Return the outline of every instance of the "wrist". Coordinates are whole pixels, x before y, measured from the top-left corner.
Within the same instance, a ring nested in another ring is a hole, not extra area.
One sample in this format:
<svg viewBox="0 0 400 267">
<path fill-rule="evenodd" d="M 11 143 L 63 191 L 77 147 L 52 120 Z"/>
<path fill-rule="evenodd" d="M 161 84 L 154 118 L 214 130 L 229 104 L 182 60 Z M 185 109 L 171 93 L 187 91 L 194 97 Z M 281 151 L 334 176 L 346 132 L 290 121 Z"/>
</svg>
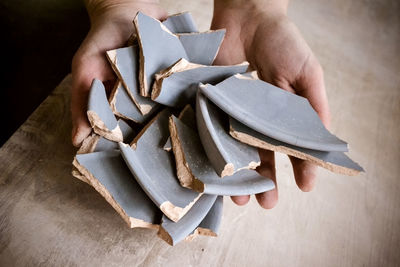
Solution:
<svg viewBox="0 0 400 267">
<path fill-rule="evenodd" d="M 113 22 L 124 23 L 132 23 L 134 17 L 139 10 L 151 16 L 157 16 L 160 9 L 158 5 L 159 1 L 157 0 L 85 0 L 85 3 L 92 26 L 96 24 L 103 23 Z"/>
<path fill-rule="evenodd" d="M 238 9 L 252 16 L 248 18 L 251 18 L 260 14 L 274 16 L 279 16 L 286 15 L 287 13 L 288 4 L 289 0 L 214 0 L 214 13 L 217 12 L 223 11 L 227 9 Z"/>
<path fill-rule="evenodd" d="M 273 25 L 286 18 L 287 12 L 288 0 L 214 0 L 214 13 L 211 27 L 214 29 L 226 28 L 227 32 L 227 36 L 237 41 L 241 41 L 245 47 L 249 47 L 256 31 L 259 26 L 268 24 Z"/>
</svg>

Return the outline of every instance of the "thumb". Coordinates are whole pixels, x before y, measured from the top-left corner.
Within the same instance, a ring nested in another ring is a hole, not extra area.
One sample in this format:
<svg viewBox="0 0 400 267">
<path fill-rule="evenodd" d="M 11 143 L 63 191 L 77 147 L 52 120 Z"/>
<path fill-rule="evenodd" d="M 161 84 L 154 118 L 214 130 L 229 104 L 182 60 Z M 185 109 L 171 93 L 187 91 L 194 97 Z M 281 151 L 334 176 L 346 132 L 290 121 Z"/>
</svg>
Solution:
<svg viewBox="0 0 400 267">
<path fill-rule="evenodd" d="M 322 68 L 314 56 L 312 54 L 304 65 L 293 86 L 296 94 L 307 98 L 311 105 L 319 116 L 323 124 L 328 128 L 330 124 L 330 112 L 326 93 Z M 317 170 L 317 166 L 307 161 L 292 157 L 290 158 L 293 168 L 295 179 L 298 186 L 301 190 L 306 192 L 311 191 L 315 184 Z"/>
<path fill-rule="evenodd" d="M 72 142 L 74 146 L 80 146 L 83 141 L 91 132 L 91 128 L 86 113 L 89 93 L 92 81 L 95 77 L 96 78 L 102 81 L 116 80 L 111 69 L 106 61 L 105 56 L 100 53 L 89 56 L 79 56 L 79 51 L 74 58 L 72 64 L 72 77 L 71 100 L 72 133 Z"/>
<path fill-rule="evenodd" d="M 72 77 L 71 100 L 71 105 L 72 127 L 72 144 L 77 147 L 80 146 L 84 139 L 89 135 L 91 131 L 91 127 L 87 118 L 86 113 L 87 108 L 88 96 L 90 88 L 90 78 L 84 78 L 84 79 L 76 77 L 78 74 L 73 73 Z"/>
<path fill-rule="evenodd" d="M 312 54 L 307 60 L 299 74 L 296 78 L 295 82 L 293 85 L 296 94 L 307 98 L 314 110 L 316 111 L 325 127 L 329 128 L 330 124 L 330 114 L 328 101 L 325 88 L 324 77 L 322 68 L 316 58 Z"/>
</svg>

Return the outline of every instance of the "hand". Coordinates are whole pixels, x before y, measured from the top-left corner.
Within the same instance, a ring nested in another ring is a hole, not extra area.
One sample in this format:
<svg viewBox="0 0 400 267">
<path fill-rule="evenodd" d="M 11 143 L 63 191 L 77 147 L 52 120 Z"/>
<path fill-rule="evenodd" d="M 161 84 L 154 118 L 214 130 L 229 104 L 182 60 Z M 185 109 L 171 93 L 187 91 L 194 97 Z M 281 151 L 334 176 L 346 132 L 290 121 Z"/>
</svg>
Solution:
<svg viewBox="0 0 400 267">
<path fill-rule="evenodd" d="M 215 62 L 218 65 L 227 65 L 240 63 L 245 60 L 249 61 L 251 67 L 257 71 L 260 79 L 273 84 L 283 89 L 307 98 L 320 117 L 325 126 L 329 127 L 330 115 L 324 83 L 322 68 L 296 27 L 286 16 L 287 2 L 278 0 L 263 1 L 249 0 L 244 2 L 240 0 L 214 0 L 214 15 L 212 23 L 212 29 L 226 28 L 226 35 Z M 309 162 L 292 157 L 290 157 L 296 182 L 299 188 L 304 191 L 309 191 L 314 187 L 317 167 Z M 258 170 L 261 174 L 274 180 L 276 186 L 274 151 L 260 150 L 261 165 Z M 258 202 L 263 208 L 271 208 L 276 205 L 278 198 L 277 186 L 274 190 L 255 195 Z M 239 196 L 231 198 L 237 205 L 245 205 L 249 200 L 250 196 Z"/>
<path fill-rule="evenodd" d="M 91 130 L 86 113 L 89 89 L 93 78 L 101 79 L 107 85 L 112 85 L 115 78 L 114 74 L 109 64 L 106 59 L 105 51 L 125 46 L 127 41 L 132 33 L 134 33 L 133 20 L 138 10 L 157 19 L 162 19 L 166 17 L 166 12 L 158 6 L 157 1 L 109 0 L 88 0 L 86 3 L 91 22 L 91 29 L 72 60 L 72 78 L 71 109 L 73 129 L 72 130 L 72 142 L 74 146 L 79 146 L 86 137 L 90 134 Z"/>
</svg>

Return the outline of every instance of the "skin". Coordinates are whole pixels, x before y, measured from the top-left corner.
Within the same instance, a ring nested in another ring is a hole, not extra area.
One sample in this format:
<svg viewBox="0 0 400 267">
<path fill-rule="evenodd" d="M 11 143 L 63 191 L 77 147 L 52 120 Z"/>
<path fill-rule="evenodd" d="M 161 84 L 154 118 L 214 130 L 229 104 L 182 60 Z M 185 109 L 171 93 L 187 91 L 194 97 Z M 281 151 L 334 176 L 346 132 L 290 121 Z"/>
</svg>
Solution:
<svg viewBox="0 0 400 267">
<path fill-rule="evenodd" d="M 72 135 L 72 142 L 74 146 L 80 146 L 83 140 L 90 134 L 91 130 L 86 114 L 89 90 L 93 78 L 97 78 L 105 83 L 106 89 L 111 90 L 116 78 L 106 58 L 105 53 L 108 50 L 124 47 L 128 39 L 134 31 L 132 20 L 136 13 L 140 11 L 148 15 L 158 19 L 164 19 L 168 14 L 159 6 L 157 1 L 107 0 L 88 0 L 85 2 L 91 23 L 90 31 L 74 56 L 72 62 L 72 88 L 71 95 Z"/>
<path fill-rule="evenodd" d="M 226 28 L 227 33 L 215 62 L 220 65 L 237 64 L 247 59 L 253 69 L 257 70 L 260 79 L 273 84 L 283 89 L 307 98 L 320 117 L 325 126 L 329 127 L 330 116 L 322 69 L 316 58 L 296 27 L 286 16 L 288 1 L 273 0 L 269 1 L 240 1 L 215 0 L 214 5 L 214 14 L 211 29 Z M 310 191 L 315 185 L 317 166 L 306 161 L 290 157 L 297 185 L 303 191 Z M 262 163 L 258 170 L 263 175 L 272 179 L 277 187 L 274 152 L 263 150 L 259 151 Z M 261 206 L 267 209 L 273 208 L 278 200 L 278 187 L 276 189 L 256 195 L 256 199 Z M 238 196 L 231 199 L 238 205 L 245 205 L 249 200 L 251 196 Z"/>
<path fill-rule="evenodd" d="M 226 35 L 215 62 L 218 66 L 236 64 L 247 60 L 250 64 L 251 68 L 257 71 L 260 78 L 283 89 L 307 98 L 320 117 L 325 126 L 329 127 L 330 116 L 322 69 L 316 58 L 296 27 L 286 16 L 288 1 L 282 0 L 215 0 L 213 18 L 211 28 L 216 29 L 226 28 Z M 166 12 L 159 7 L 157 1 L 109 0 L 87 0 L 86 5 L 91 21 L 91 28 L 87 36 L 73 58 L 72 67 L 72 92 L 71 109 L 73 126 L 72 135 L 72 143 L 78 147 L 90 133 L 91 129 L 86 116 L 86 107 L 89 89 L 93 78 L 97 78 L 103 81 L 106 85 L 112 85 L 115 77 L 105 57 L 105 51 L 125 46 L 127 40 L 133 32 L 132 20 L 134 15 L 139 11 L 161 20 L 167 16 Z M 290 157 L 297 185 L 303 191 L 311 191 L 315 184 L 317 167 L 305 161 Z M 272 179 L 277 187 L 274 152 L 260 149 L 261 166 L 257 170 L 263 175 Z M 278 200 L 278 187 L 276 189 L 255 195 L 258 202 L 263 208 L 269 209 L 274 207 Z M 250 196 L 236 196 L 231 198 L 237 205 L 244 205 L 249 202 Z"/>
</svg>

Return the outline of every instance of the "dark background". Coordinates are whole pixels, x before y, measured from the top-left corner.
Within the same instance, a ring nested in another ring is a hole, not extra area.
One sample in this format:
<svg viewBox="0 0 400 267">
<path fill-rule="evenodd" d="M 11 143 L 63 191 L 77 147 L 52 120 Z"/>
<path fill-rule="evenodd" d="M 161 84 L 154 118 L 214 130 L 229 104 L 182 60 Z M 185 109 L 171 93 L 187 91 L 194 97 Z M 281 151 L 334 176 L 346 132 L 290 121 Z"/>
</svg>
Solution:
<svg viewBox="0 0 400 267">
<path fill-rule="evenodd" d="M 70 71 L 72 58 L 89 29 L 89 20 L 82 0 L 0 0 L 0 18 L 2 27 L 1 38 L 1 87 L 0 102 L 1 110 L 0 119 L 2 123 L 0 139 L 0 146 L 5 142 L 51 92 L 56 86 Z"/>
</svg>

